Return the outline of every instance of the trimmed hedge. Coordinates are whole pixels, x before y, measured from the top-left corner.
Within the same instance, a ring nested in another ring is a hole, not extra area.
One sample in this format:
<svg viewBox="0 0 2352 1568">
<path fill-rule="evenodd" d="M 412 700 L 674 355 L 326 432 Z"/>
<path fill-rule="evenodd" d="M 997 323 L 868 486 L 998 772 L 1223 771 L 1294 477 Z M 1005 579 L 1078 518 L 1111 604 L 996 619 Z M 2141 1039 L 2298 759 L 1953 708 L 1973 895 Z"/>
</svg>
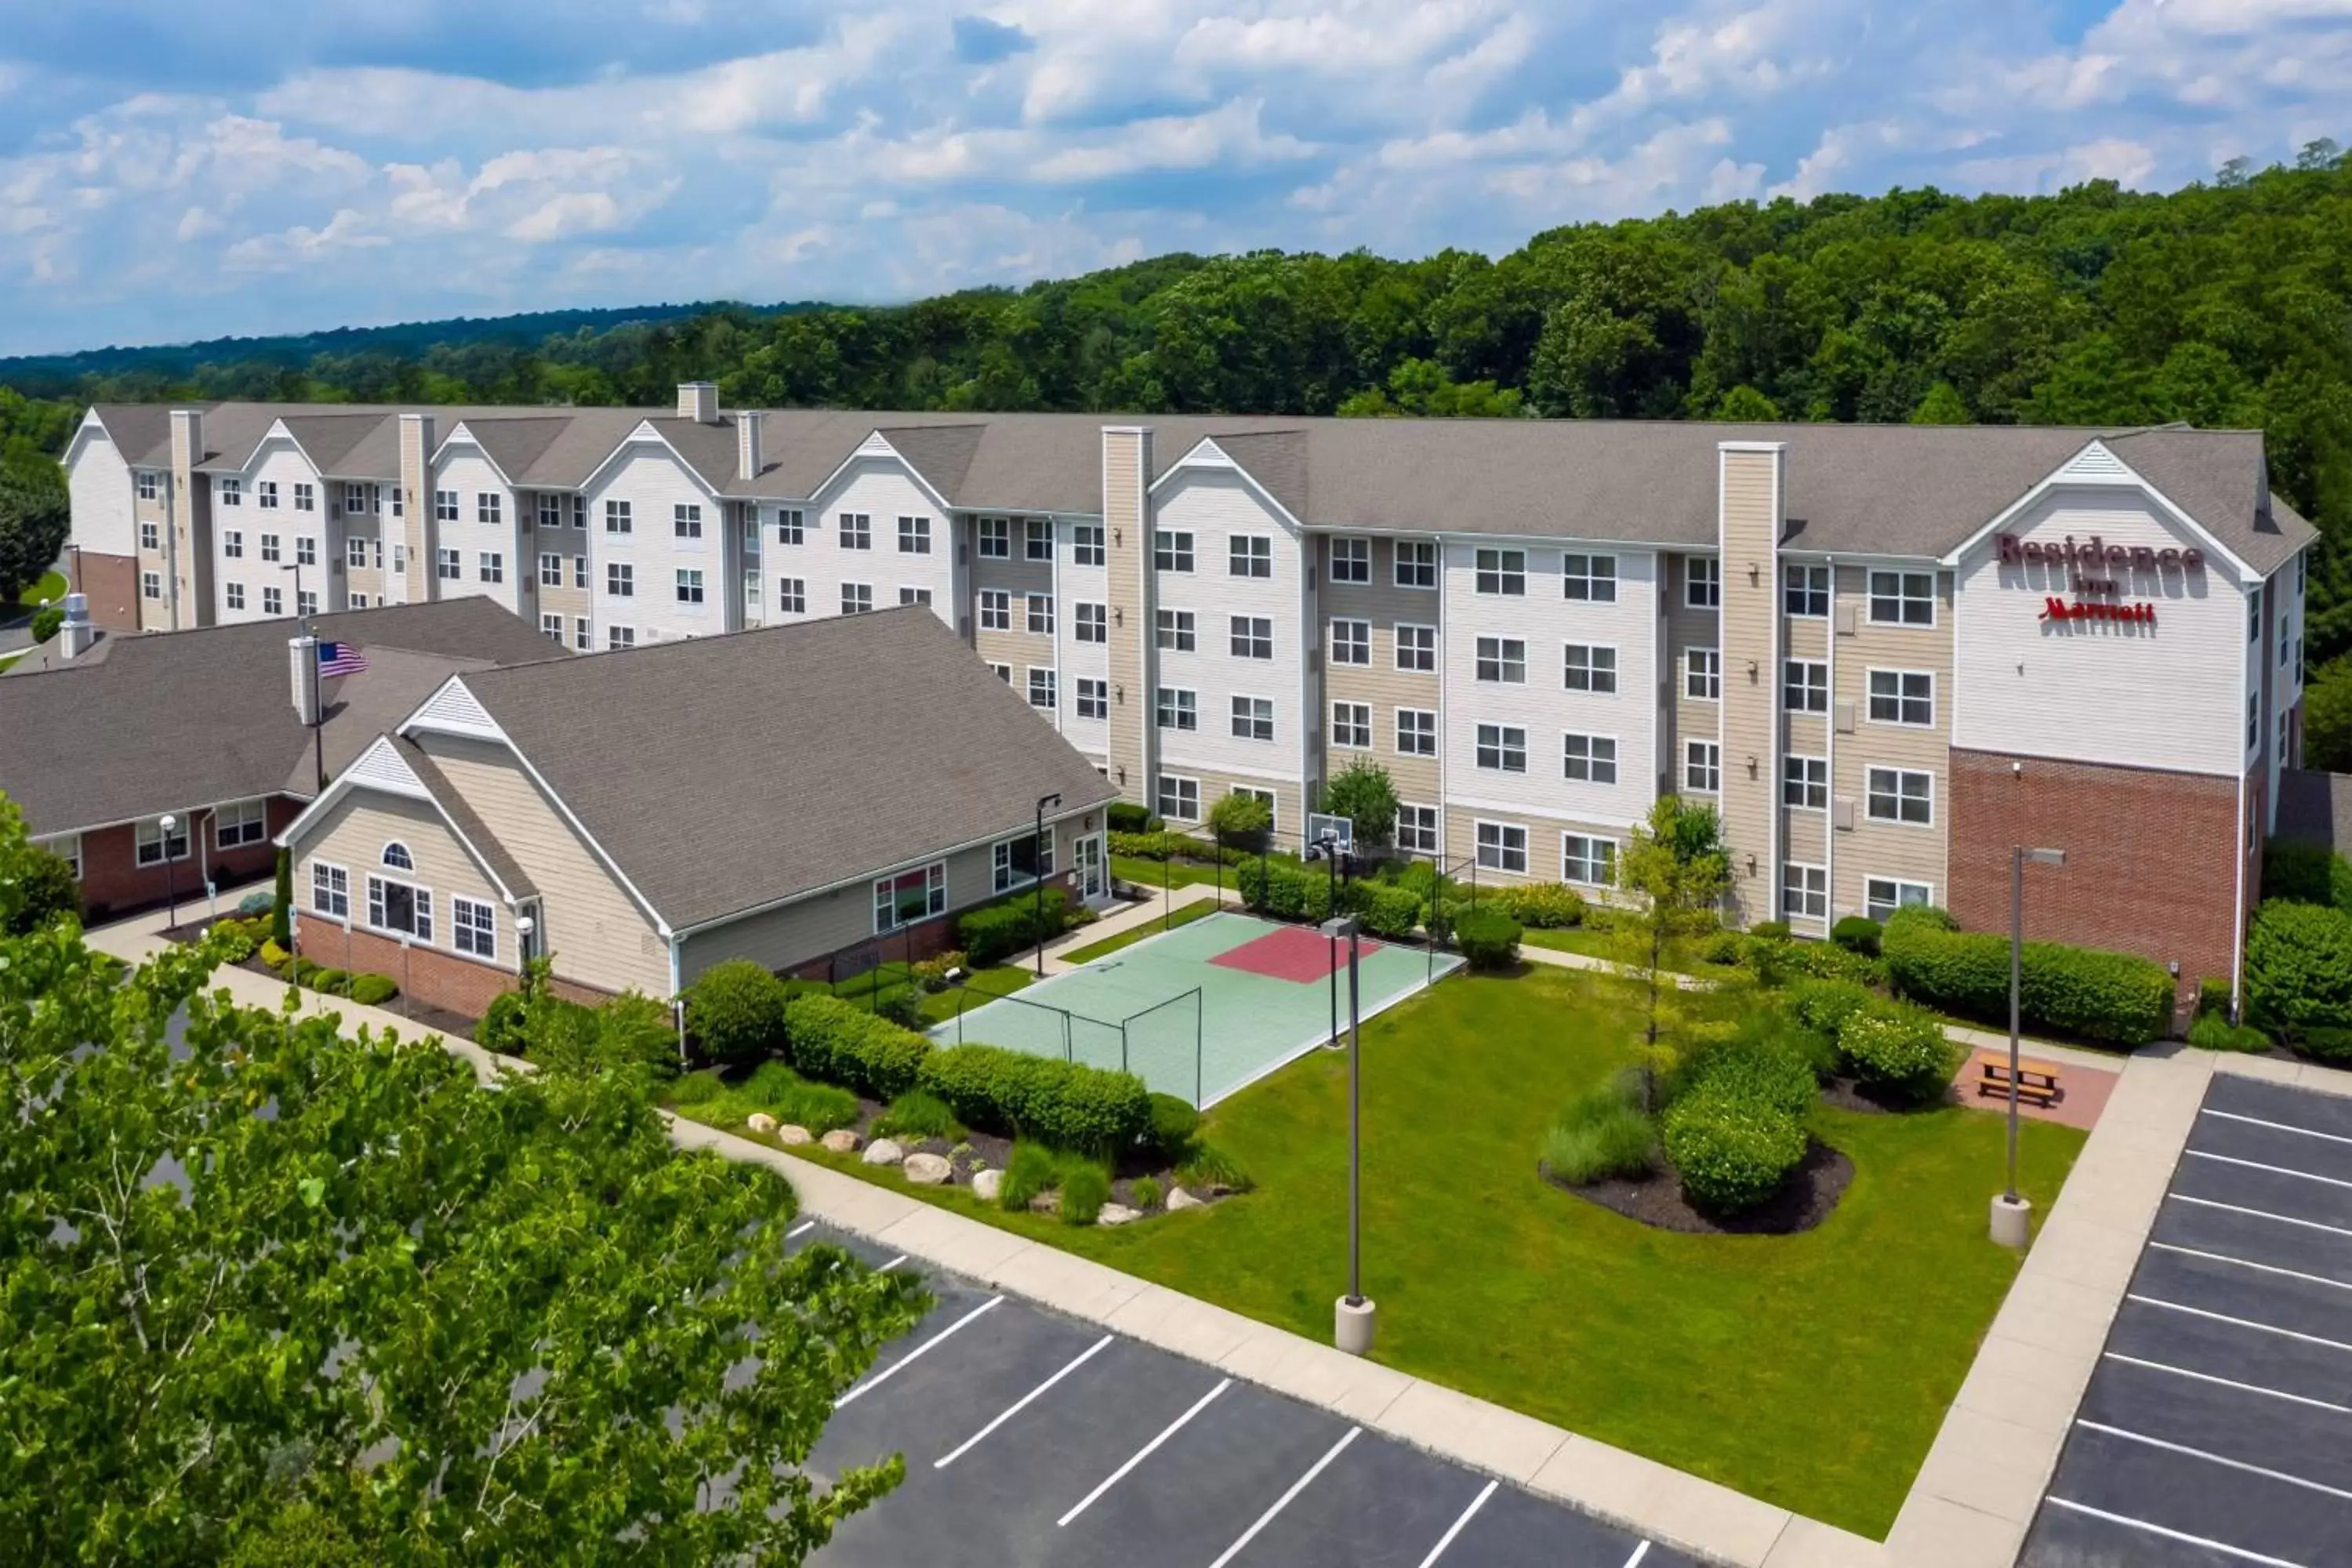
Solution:
<svg viewBox="0 0 2352 1568">
<path fill-rule="evenodd" d="M 2352 913 L 2319 905 L 2279 900 L 2263 902 L 2256 909 L 2248 933 L 2243 970 L 2248 1022 L 2264 1028 L 2291 1030 L 2307 1037 L 2315 1029 L 2352 1028 Z"/>
<path fill-rule="evenodd" d="M 1916 1105 L 1940 1100 L 1958 1067 L 1961 1050 L 1944 1035 L 1941 1026 L 1931 1016 L 1914 1009 L 1877 1006 L 1850 1014 L 1839 1026 L 1836 1036 L 1842 1060 L 1856 1079 Z"/>
<path fill-rule="evenodd" d="M 1394 940 L 1409 939 L 1421 923 L 1423 905 L 1419 896 L 1408 888 L 1375 881 L 1359 881 L 1347 889 L 1344 902 L 1359 918 L 1365 931 L 1373 936 Z"/>
<path fill-rule="evenodd" d="M 1668 1108 L 1662 1123 L 1664 1147 L 1693 1206 L 1725 1215 L 1751 1208 L 1769 1198 L 1805 1156 L 1808 1137 L 1802 1121 L 1774 1107 L 1702 1086 Z"/>
<path fill-rule="evenodd" d="M 1134 1146 L 1150 1133 L 1153 1121 L 1150 1097 L 1139 1076 L 982 1045 L 966 1045 L 931 1051 L 918 1060 L 919 1086 L 946 1102 L 959 1120 L 971 1126 L 1017 1137 L 1032 1137 L 1060 1149 L 1106 1156 Z"/>
<path fill-rule="evenodd" d="M 2260 895 L 2263 900 L 2281 900 L 2330 907 L 2352 912 L 2352 863 L 2327 847 L 2273 837 L 2266 842 Z"/>
<path fill-rule="evenodd" d="M 1243 863 L 1236 877 L 1244 908 L 1279 919 L 1319 923 L 1330 917 L 1331 875 L 1325 866 L 1310 868 L 1288 861 L 1277 862 L 1260 858 Z"/>
<path fill-rule="evenodd" d="M 1148 1135 L 1150 1147 L 1171 1164 L 1181 1164 L 1192 1153 L 1197 1138 L 1200 1113 L 1190 1102 L 1173 1095 L 1154 1092 L 1148 1094 L 1150 1131 Z"/>
<path fill-rule="evenodd" d="M 891 1101 L 913 1087 L 931 1047 L 924 1037 L 853 1005 L 825 994 L 795 997 L 785 1008 L 784 1045 L 793 1066 L 807 1076 L 846 1087 L 877 1100 Z"/>
<path fill-rule="evenodd" d="M 359 973 L 352 977 L 349 994 L 355 1003 L 365 1005 L 381 1005 L 398 995 L 398 984 L 389 976 L 373 973 Z"/>
<path fill-rule="evenodd" d="M 1482 907 L 1474 913 L 1467 913 L 1454 923 L 1454 937 L 1472 969 L 1487 972 L 1507 970 L 1517 963 L 1523 931 L 1519 922 L 1506 914 Z"/>
<path fill-rule="evenodd" d="M 1851 980 L 1804 980 L 1790 988 L 1788 1004 L 1793 1016 L 1803 1027 L 1834 1037 L 1848 1019 L 1874 1006 L 1877 999 L 1866 985 Z"/>
<path fill-rule="evenodd" d="M 2315 1026 L 2306 1030 L 2298 1043 L 2304 1052 L 2324 1062 L 2352 1065 L 2352 1028 L 2331 1026 Z"/>
<path fill-rule="evenodd" d="M 687 1021 L 690 1034 L 706 1058 L 723 1062 L 749 1065 L 767 1058 L 783 1044 L 786 1010 L 792 994 L 787 984 L 764 966 L 749 959 L 733 959 L 714 965 L 698 975 L 686 992 Z"/>
<path fill-rule="evenodd" d="M 1507 905 L 1511 914 L 1527 929 L 1563 929 L 1580 926 L 1586 918 L 1587 901 L 1581 893 L 1561 882 L 1529 884 L 1509 889 L 1498 901 Z"/>
<path fill-rule="evenodd" d="M 1846 951 L 1868 956 L 1876 956 L 1881 951 L 1882 931 L 1877 921 L 1866 916 L 1852 915 L 1839 920 L 1832 927 L 1830 934 L 1832 942 Z"/>
<path fill-rule="evenodd" d="M 1121 801 L 1112 803 L 1107 807 L 1106 819 L 1108 830 L 1114 834 L 1145 833 L 1152 830 L 1154 824 L 1148 808 L 1140 804 Z"/>
<path fill-rule="evenodd" d="M 495 996 L 475 1030 L 475 1042 L 485 1048 L 503 1055 L 521 1056 L 526 1043 L 525 1018 L 528 1004 L 522 993 L 509 990 Z"/>
<path fill-rule="evenodd" d="M 2162 1037 L 2169 1027 L 2174 1000 L 2174 980 L 2160 963 L 2129 955 L 2041 942 L 2023 944 L 2020 987 L 2021 1021 L 2031 1030 L 2134 1047 Z M 1923 1004 L 1992 1024 L 2006 1023 L 2010 967 L 2009 939 L 1998 933 L 1958 931 L 1944 910 L 1914 906 L 1894 912 L 1884 928 L 1882 948 L 1891 980 L 1900 994 Z"/>
<path fill-rule="evenodd" d="M 1020 951 L 1058 935 L 1074 924 L 1071 906 L 1065 889 L 1048 887 L 1042 899 L 1034 889 L 1010 895 L 1005 899 L 968 911 L 957 918 L 955 941 L 974 968 L 990 966 Z"/>
</svg>

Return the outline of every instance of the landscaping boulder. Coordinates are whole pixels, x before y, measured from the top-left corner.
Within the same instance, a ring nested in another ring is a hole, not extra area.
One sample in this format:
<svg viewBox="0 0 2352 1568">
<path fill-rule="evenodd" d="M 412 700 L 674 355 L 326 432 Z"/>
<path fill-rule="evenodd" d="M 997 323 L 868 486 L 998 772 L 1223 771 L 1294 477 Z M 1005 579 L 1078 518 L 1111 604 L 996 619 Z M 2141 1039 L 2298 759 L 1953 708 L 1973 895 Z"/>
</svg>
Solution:
<svg viewBox="0 0 2352 1568">
<path fill-rule="evenodd" d="M 858 1150 L 863 1142 L 860 1137 L 856 1131 L 846 1129 L 839 1129 L 824 1133 L 820 1142 L 824 1148 L 837 1152 L 851 1152 Z"/>
<path fill-rule="evenodd" d="M 936 1185 L 948 1182 L 951 1170 L 950 1163 L 945 1156 L 926 1152 L 917 1152 L 905 1156 L 902 1170 L 906 1180 L 912 1184 Z"/>
<path fill-rule="evenodd" d="M 749 1131 L 757 1134 L 770 1134 L 778 1131 L 780 1124 L 775 1117 L 766 1112 L 752 1112 L 746 1120 L 746 1125 Z"/>
<path fill-rule="evenodd" d="M 974 1173 L 970 1185 L 974 1196 L 985 1202 L 995 1203 L 1000 1197 L 1004 1173 L 1001 1169 L 983 1169 Z"/>
<path fill-rule="evenodd" d="M 1204 1200 L 1198 1198 L 1181 1186 L 1170 1186 L 1165 1198 L 1166 1211 L 1172 1212 L 1202 1206 L 1205 1206 Z"/>
<path fill-rule="evenodd" d="M 891 1165 L 899 1163 L 906 1158 L 903 1147 L 894 1140 L 881 1137 L 866 1146 L 862 1156 L 863 1163 L 871 1165 Z"/>
<path fill-rule="evenodd" d="M 1140 1211 L 1115 1203 L 1105 1203 L 1098 1211 L 1096 1223 L 1100 1226 L 1112 1226 L 1129 1224 L 1141 1217 Z"/>
<path fill-rule="evenodd" d="M 782 1124 L 776 1129 L 776 1136 L 781 1143 L 787 1146 L 807 1145 L 814 1142 L 814 1136 L 807 1128 L 793 1124 Z"/>
</svg>

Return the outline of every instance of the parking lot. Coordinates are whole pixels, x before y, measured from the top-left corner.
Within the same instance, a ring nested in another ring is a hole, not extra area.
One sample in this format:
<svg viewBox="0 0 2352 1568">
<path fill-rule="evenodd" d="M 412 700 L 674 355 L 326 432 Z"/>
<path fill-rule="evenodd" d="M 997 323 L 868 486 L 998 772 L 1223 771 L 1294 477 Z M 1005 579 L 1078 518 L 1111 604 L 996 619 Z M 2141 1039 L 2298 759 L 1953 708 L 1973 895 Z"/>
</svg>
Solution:
<svg viewBox="0 0 2352 1568">
<path fill-rule="evenodd" d="M 2021 1561 L 2030 1568 L 2255 1563 L 2303 1568 L 2352 1563 L 2352 1100 L 2222 1074 L 2214 1079 L 2084 1399 Z"/>
<path fill-rule="evenodd" d="M 1337 1416 L 1154 1348 L 941 1276 L 928 1275 L 938 1305 L 841 1400 L 810 1467 L 824 1480 L 841 1468 L 903 1452 L 908 1479 L 898 1489 L 848 1522 L 813 1561 L 828 1568 L 905 1568 L 913 1563 L 1120 1564 L 1122 1568 L 1674 1568 L 1691 1560 L 1533 1495 L 1425 1455 Z M 794 1245 L 831 1239 L 877 1266 L 914 1267 L 869 1244 L 810 1225 Z"/>
</svg>

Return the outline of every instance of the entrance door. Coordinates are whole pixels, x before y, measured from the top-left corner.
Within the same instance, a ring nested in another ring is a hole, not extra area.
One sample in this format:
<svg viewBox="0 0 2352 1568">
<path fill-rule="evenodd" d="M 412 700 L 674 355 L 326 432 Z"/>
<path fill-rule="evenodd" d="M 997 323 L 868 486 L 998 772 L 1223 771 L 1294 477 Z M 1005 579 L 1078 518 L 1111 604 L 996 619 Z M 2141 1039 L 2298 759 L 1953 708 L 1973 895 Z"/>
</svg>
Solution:
<svg viewBox="0 0 2352 1568">
<path fill-rule="evenodd" d="M 1076 840 L 1076 867 L 1079 894 L 1082 900 L 1091 900 L 1101 897 L 1108 891 L 1103 837 L 1092 834 Z"/>
</svg>

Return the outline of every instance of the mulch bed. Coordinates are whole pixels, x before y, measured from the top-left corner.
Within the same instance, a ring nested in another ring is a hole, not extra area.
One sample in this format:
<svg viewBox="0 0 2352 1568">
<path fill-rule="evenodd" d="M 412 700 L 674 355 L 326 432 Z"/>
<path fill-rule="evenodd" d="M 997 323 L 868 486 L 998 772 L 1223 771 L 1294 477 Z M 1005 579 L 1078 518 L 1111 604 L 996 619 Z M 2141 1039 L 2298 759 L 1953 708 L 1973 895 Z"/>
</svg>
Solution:
<svg viewBox="0 0 2352 1568">
<path fill-rule="evenodd" d="M 1678 1177 L 1665 1169 L 1640 1180 L 1614 1179 L 1580 1187 L 1559 1182 L 1538 1164 L 1544 1180 L 1564 1191 L 1643 1224 L 1675 1232 L 1721 1235 L 1790 1235 L 1811 1229 L 1828 1217 L 1853 1176 L 1854 1167 L 1849 1157 L 1828 1144 L 1813 1139 L 1805 1158 L 1773 1197 L 1755 1208 L 1729 1217 L 1714 1216 L 1692 1206 L 1684 1195 Z"/>
<path fill-rule="evenodd" d="M 472 1039 L 478 1020 L 448 1010 L 423 1004 L 402 994 L 379 1005 L 382 1010 L 397 1014 L 416 1026 L 468 1040 Z M 184 944 L 201 941 L 213 921 L 200 921 L 167 928 L 161 933 L 169 940 Z M 235 966 L 277 982 L 284 978 L 264 963 L 257 952 Z M 351 998 L 313 992 L 331 1002 L 350 1002 Z"/>
</svg>

